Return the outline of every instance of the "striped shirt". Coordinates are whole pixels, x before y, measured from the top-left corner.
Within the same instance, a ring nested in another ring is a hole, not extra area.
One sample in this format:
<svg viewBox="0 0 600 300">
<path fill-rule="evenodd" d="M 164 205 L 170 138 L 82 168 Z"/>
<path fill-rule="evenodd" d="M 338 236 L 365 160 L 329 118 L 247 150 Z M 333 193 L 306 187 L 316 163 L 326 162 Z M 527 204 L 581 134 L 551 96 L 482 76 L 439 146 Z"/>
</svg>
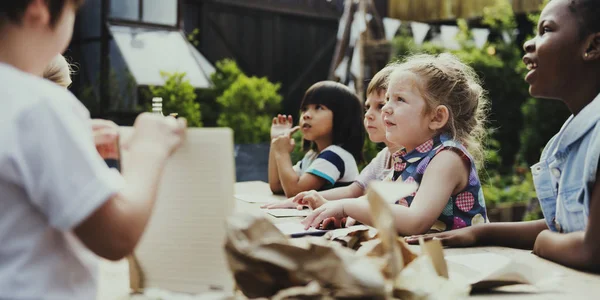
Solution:
<svg viewBox="0 0 600 300">
<path fill-rule="evenodd" d="M 349 152 L 337 145 L 332 145 L 317 153 L 311 150 L 293 168 L 300 177 L 305 173 L 309 173 L 326 180 L 327 182 L 322 188 L 322 190 L 349 185 L 356 179 L 359 173 L 355 159 Z"/>
</svg>

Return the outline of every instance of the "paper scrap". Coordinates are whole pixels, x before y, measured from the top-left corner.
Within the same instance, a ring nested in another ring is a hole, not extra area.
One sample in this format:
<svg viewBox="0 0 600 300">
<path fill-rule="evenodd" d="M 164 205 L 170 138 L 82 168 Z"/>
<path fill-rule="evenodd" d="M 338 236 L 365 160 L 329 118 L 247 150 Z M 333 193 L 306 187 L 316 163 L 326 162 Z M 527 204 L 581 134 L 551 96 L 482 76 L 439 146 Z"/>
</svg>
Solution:
<svg viewBox="0 0 600 300">
<path fill-rule="evenodd" d="M 293 209 L 262 209 L 264 212 L 278 218 L 285 217 L 305 217 L 309 215 L 313 211 L 309 209 L 307 209 L 299 210 L 295 208 L 291 208 Z"/>
<path fill-rule="evenodd" d="M 269 195 L 268 196 L 262 195 L 241 194 L 235 194 L 236 199 L 250 203 L 268 203 L 282 200 L 282 198 L 280 197 Z"/>
</svg>

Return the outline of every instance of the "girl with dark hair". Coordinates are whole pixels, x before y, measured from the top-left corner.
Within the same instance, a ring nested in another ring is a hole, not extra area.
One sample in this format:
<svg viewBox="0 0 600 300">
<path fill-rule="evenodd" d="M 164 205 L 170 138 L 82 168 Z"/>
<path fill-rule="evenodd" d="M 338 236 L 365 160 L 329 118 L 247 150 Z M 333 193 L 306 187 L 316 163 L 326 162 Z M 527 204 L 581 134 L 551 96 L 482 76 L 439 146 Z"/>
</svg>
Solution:
<svg viewBox="0 0 600 300">
<path fill-rule="evenodd" d="M 274 193 L 284 193 L 288 198 L 301 192 L 309 190 L 322 190 L 351 184 L 358 175 L 357 162 L 362 162 L 362 149 L 365 135 L 362 123 L 363 108 L 357 96 L 347 87 L 339 83 L 331 81 L 323 81 L 315 84 L 307 90 L 301 104 L 301 113 L 299 126 L 292 128 L 292 116 L 279 116 L 273 119 L 271 134 L 272 140 L 269 161 L 269 182 L 271 189 Z M 295 146 L 291 134 L 298 130 L 302 130 L 303 136 L 303 149 L 307 152 L 303 159 L 293 166 L 290 155 Z"/>
</svg>

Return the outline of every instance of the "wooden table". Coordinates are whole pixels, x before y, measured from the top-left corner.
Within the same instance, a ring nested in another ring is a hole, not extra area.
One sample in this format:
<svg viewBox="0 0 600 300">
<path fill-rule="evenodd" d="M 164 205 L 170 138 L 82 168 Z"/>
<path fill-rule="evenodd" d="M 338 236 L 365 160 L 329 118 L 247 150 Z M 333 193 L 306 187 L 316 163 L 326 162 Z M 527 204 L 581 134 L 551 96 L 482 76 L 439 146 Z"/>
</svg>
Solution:
<svg viewBox="0 0 600 300">
<path fill-rule="evenodd" d="M 529 266 L 535 271 L 552 277 L 556 280 L 541 287 L 535 287 L 527 285 L 517 285 L 500 288 L 490 293 L 473 295 L 470 298 L 479 299 L 565 299 L 569 300 L 582 299 L 600 299 L 600 275 L 589 274 L 570 269 L 535 256 L 530 251 L 499 247 L 474 247 L 476 248 L 444 249 L 446 256 L 485 253 L 491 253 L 519 260 Z M 128 291 L 128 267 L 125 261 L 115 263 L 103 261 L 100 266 L 99 299 L 105 300 L 118 299 L 126 299 Z M 263 195 L 271 195 L 268 184 L 262 182 L 236 183 L 236 193 Z M 243 202 L 238 200 L 236 210 L 241 211 L 259 211 L 260 204 Z M 295 218 L 276 218 L 269 215 L 270 219 L 274 222 L 288 221 Z M 480 267 L 485 270 L 485 264 Z"/>
</svg>

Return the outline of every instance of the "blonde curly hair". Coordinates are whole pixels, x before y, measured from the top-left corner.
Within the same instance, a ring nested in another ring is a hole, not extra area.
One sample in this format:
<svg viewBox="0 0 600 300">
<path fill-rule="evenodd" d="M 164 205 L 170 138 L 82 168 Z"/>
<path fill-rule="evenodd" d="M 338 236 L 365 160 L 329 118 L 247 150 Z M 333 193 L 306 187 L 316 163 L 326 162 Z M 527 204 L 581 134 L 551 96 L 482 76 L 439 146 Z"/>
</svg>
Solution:
<svg viewBox="0 0 600 300">
<path fill-rule="evenodd" d="M 47 79 L 67 89 L 72 83 L 71 74 L 73 74 L 73 70 L 71 64 L 69 64 L 63 55 L 59 54 L 52 60 L 46 68 L 43 73 L 43 78 Z"/>
<path fill-rule="evenodd" d="M 486 92 L 483 88 L 480 80 L 474 69 L 461 61 L 454 55 L 447 53 L 443 53 L 438 55 L 420 54 L 410 56 L 402 61 L 390 64 L 395 68 L 394 72 L 409 71 L 424 80 L 419 85 L 419 89 L 425 100 L 426 106 L 424 113 L 428 113 L 434 108 L 440 105 L 446 106 L 449 112 L 449 119 L 446 125 L 442 130 L 464 145 L 473 157 L 477 166 L 482 166 L 484 159 L 484 142 L 487 132 L 485 128 L 489 108 L 489 103 Z"/>
</svg>

